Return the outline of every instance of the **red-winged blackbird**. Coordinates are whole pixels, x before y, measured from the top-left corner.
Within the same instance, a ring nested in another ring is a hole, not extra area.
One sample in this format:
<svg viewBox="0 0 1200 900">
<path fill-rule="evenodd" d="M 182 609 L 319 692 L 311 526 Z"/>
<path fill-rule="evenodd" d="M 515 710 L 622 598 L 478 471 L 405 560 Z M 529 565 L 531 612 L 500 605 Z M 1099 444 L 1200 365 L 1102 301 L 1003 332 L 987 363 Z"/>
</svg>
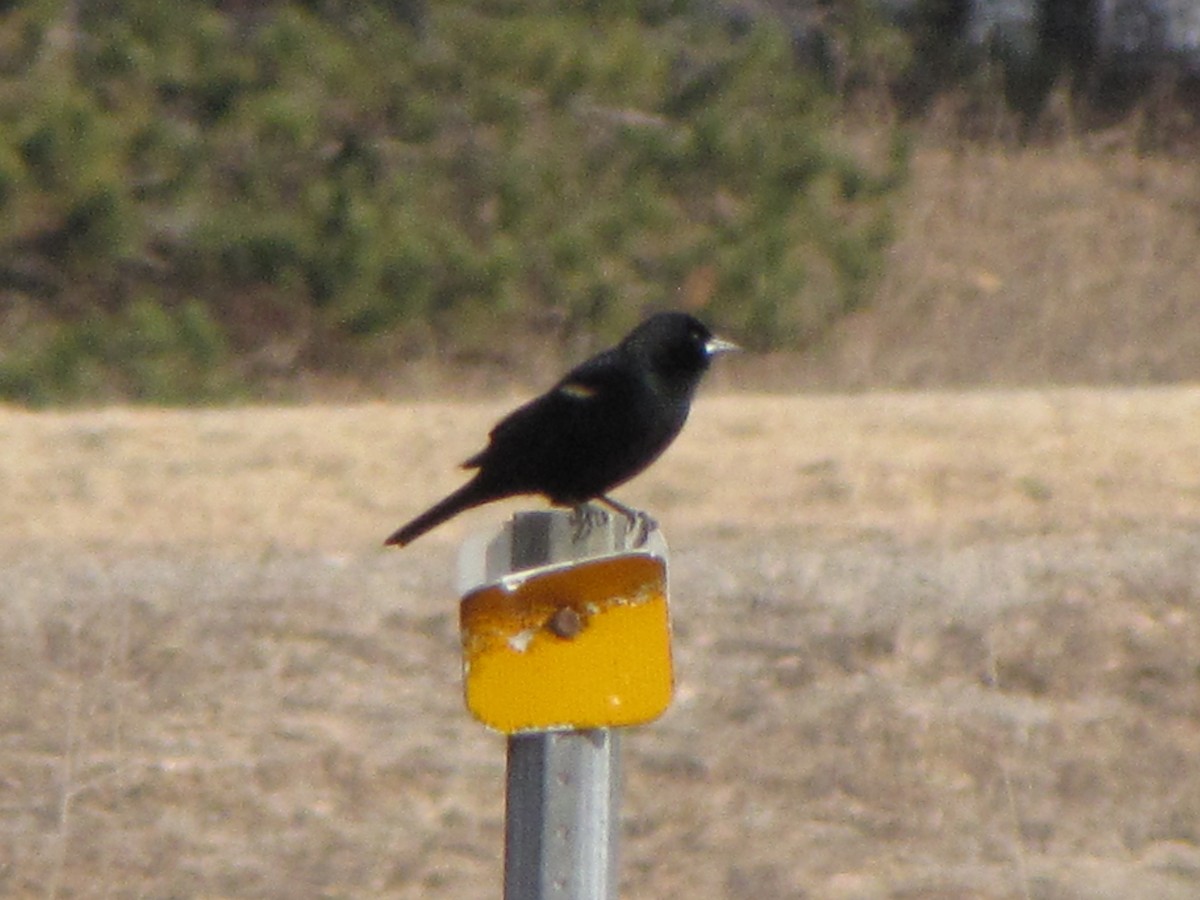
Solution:
<svg viewBox="0 0 1200 900">
<path fill-rule="evenodd" d="M 517 409 L 492 428 L 488 446 L 462 465 L 478 471 L 470 481 L 390 536 L 385 544 L 403 546 L 462 511 L 499 499 L 525 494 L 543 494 L 555 505 L 576 507 L 597 498 L 630 516 L 631 511 L 604 494 L 640 473 L 658 457 L 679 433 L 687 418 L 694 391 L 714 355 L 738 348 L 733 344 L 715 337 L 701 322 L 683 312 L 659 313 L 640 324 L 620 343 L 574 368 L 551 390 Z"/>
</svg>

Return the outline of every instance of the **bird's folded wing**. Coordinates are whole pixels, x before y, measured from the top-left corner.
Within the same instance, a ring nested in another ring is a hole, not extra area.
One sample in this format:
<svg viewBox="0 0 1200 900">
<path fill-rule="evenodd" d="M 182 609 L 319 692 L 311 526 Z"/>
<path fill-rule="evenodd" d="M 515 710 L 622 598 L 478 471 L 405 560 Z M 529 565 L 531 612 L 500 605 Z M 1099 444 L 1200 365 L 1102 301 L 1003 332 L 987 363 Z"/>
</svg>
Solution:
<svg viewBox="0 0 1200 900">
<path fill-rule="evenodd" d="M 569 372 L 550 390 L 519 407 L 495 425 L 489 434 L 489 445 L 462 464 L 464 468 L 480 467 L 494 449 L 509 442 L 529 442 L 535 433 L 553 422 L 556 430 L 569 429 L 570 423 L 593 412 L 598 412 L 627 390 L 629 375 L 617 364 L 618 356 L 611 349 L 581 364 Z"/>
</svg>

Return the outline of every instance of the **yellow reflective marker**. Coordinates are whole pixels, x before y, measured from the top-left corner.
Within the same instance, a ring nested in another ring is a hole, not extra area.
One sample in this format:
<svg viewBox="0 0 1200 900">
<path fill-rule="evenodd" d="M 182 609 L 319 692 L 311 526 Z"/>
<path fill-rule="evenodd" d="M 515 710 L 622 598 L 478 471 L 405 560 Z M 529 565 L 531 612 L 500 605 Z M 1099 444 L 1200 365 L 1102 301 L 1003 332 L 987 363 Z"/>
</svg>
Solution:
<svg viewBox="0 0 1200 900">
<path fill-rule="evenodd" d="M 466 594 L 460 607 L 465 693 L 468 708 L 479 721 L 503 733 L 560 729 L 592 729 L 641 724 L 660 716 L 670 703 L 673 687 L 665 559 L 645 552 L 626 552 L 563 565 L 547 566 L 511 575 Z"/>
</svg>

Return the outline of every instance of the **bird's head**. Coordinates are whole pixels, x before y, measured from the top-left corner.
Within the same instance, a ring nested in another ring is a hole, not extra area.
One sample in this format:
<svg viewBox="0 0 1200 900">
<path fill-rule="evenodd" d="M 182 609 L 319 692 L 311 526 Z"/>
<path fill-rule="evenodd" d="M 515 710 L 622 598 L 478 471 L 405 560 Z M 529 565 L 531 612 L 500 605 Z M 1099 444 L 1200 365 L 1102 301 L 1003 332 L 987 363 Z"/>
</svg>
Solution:
<svg viewBox="0 0 1200 900">
<path fill-rule="evenodd" d="M 637 327 L 623 342 L 625 346 L 645 359 L 654 373 L 664 380 L 694 386 L 706 370 L 715 356 L 740 349 L 739 345 L 715 336 L 702 322 L 688 314 L 680 312 L 667 312 L 654 315 Z"/>
</svg>

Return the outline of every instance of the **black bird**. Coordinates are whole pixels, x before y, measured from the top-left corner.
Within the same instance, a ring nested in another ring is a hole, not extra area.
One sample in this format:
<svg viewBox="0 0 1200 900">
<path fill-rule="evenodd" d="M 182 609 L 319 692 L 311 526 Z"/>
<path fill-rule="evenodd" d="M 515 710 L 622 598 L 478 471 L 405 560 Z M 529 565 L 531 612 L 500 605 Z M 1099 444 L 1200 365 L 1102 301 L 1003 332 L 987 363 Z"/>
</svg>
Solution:
<svg viewBox="0 0 1200 900">
<path fill-rule="evenodd" d="M 462 468 L 478 470 L 470 481 L 387 538 L 386 545 L 404 546 L 460 512 L 492 501 L 524 494 L 543 494 L 553 505 L 577 507 L 596 498 L 633 518 L 634 513 L 605 494 L 635 476 L 656 460 L 683 428 L 695 390 L 712 357 L 738 347 L 714 336 L 700 321 L 685 313 L 670 312 L 651 316 L 616 345 L 574 368 L 551 390 L 515 410 L 492 429 L 487 447 L 464 463 Z"/>
</svg>

